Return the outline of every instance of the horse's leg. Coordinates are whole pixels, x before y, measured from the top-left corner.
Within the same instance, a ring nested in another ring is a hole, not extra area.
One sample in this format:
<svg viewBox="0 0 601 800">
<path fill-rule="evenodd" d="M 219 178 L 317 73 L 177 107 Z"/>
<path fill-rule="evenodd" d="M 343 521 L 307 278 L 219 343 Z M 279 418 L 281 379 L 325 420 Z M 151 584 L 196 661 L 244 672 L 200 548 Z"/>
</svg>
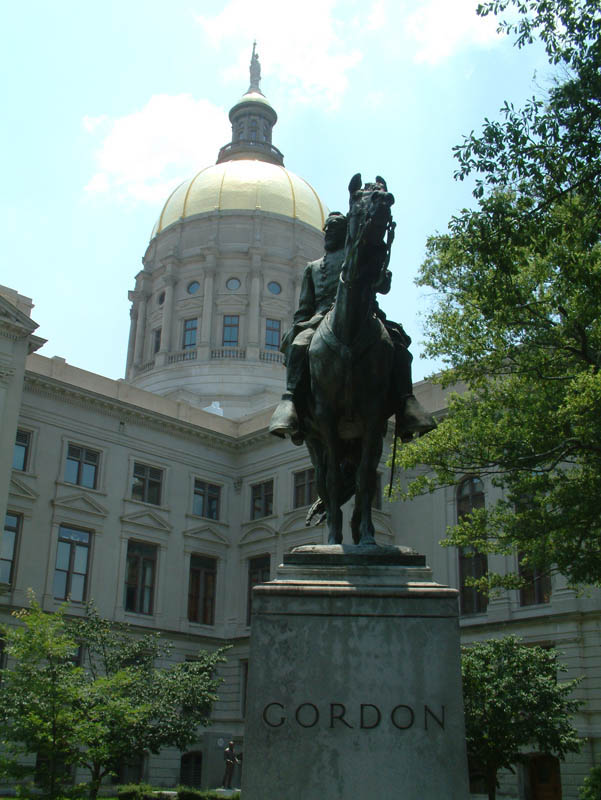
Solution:
<svg viewBox="0 0 601 800">
<path fill-rule="evenodd" d="M 351 526 L 352 536 L 354 544 L 359 544 L 361 536 L 360 526 L 361 516 L 361 511 L 358 503 L 355 502 L 351 520 Z"/>
<path fill-rule="evenodd" d="M 325 420 L 326 424 L 321 427 L 324 442 L 325 468 L 326 504 L 327 512 L 328 544 L 342 544 L 342 521 L 341 500 L 343 488 L 343 478 L 340 466 L 341 453 L 336 433 L 336 420 L 333 418 Z"/>
<path fill-rule="evenodd" d="M 369 425 L 362 438 L 362 446 L 361 459 L 357 471 L 357 478 L 355 498 L 355 507 L 360 515 L 359 530 L 360 536 L 359 545 L 375 545 L 374 530 L 372 519 L 372 502 L 377 482 L 377 468 L 382 451 L 383 443 L 383 438 L 380 431 L 381 424 L 376 425 Z"/>
</svg>

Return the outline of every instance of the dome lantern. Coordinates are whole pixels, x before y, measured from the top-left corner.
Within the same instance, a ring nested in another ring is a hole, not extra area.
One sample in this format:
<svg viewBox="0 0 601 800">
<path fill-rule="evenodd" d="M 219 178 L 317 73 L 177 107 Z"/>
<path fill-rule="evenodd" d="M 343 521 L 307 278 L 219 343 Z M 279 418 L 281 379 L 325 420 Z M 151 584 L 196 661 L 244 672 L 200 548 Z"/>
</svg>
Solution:
<svg viewBox="0 0 601 800">
<path fill-rule="evenodd" d="M 279 165 L 284 165 L 283 155 L 272 143 L 272 130 L 277 121 L 277 114 L 260 89 L 260 64 L 254 41 L 250 65 L 250 84 L 246 93 L 232 108 L 229 113 L 229 118 L 232 125 L 232 141 L 221 148 L 217 160 L 218 164 L 227 161 L 246 159 L 255 159 Z"/>
</svg>

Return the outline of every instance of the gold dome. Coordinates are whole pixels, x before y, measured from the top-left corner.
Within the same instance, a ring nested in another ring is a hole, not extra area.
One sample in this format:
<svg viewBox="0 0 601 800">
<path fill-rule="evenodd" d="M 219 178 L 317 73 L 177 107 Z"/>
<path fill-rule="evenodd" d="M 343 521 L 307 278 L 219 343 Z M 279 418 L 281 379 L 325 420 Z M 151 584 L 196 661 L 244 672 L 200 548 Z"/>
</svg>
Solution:
<svg viewBox="0 0 601 800">
<path fill-rule="evenodd" d="M 217 211 L 259 210 L 278 214 L 304 222 L 321 231 L 328 211 L 311 185 L 303 179 L 281 166 L 260 160 L 242 159 L 227 161 L 205 168 L 192 178 L 178 186 L 168 199 L 153 230 L 151 238 L 175 223 L 202 213 Z"/>
</svg>

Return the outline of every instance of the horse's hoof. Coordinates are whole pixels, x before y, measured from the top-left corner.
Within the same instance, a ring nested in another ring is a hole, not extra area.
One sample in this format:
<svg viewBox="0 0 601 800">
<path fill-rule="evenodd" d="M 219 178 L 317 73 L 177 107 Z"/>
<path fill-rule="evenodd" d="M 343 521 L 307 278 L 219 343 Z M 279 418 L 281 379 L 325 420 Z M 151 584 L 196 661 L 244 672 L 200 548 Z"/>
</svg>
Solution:
<svg viewBox="0 0 601 800">
<path fill-rule="evenodd" d="M 374 536 L 364 536 L 359 540 L 358 545 L 360 547 L 370 547 L 377 546 Z"/>
</svg>

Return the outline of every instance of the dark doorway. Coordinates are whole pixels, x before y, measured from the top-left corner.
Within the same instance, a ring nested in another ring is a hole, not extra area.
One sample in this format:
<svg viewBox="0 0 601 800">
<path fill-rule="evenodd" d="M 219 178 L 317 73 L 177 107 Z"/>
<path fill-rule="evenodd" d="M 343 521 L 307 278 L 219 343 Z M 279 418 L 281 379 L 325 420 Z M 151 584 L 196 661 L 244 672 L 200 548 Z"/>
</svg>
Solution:
<svg viewBox="0 0 601 800">
<path fill-rule="evenodd" d="M 562 796 L 561 785 L 560 766 L 559 761 L 556 757 L 548 755 L 533 755 L 529 761 L 528 775 L 530 784 L 530 792 L 531 800 L 561 800 Z"/>
<path fill-rule="evenodd" d="M 183 755 L 180 764 L 180 784 L 195 788 L 201 788 L 202 772 L 202 752 L 191 752 Z"/>
</svg>

